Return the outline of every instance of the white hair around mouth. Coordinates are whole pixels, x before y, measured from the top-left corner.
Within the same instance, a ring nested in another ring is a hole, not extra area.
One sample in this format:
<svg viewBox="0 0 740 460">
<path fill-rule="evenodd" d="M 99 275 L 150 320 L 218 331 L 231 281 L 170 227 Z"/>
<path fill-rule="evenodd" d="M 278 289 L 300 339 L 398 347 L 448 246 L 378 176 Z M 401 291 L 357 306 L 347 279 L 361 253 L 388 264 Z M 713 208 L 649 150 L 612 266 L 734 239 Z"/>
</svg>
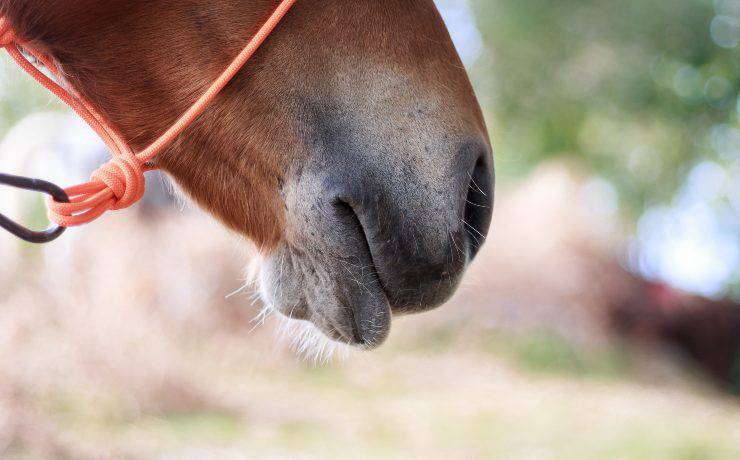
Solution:
<svg viewBox="0 0 740 460">
<path fill-rule="evenodd" d="M 278 341 L 284 343 L 302 359 L 315 365 L 321 365 L 336 361 L 346 360 L 352 351 L 351 346 L 330 339 L 313 324 L 308 321 L 292 319 L 275 310 L 272 304 L 263 300 L 263 307 L 253 321 L 256 323 L 255 327 L 263 324 L 271 316 L 279 320 L 278 333 Z M 262 296 L 257 294 L 258 298 Z"/>
<path fill-rule="evenodd" d="M 263 279 L 267 274 L 261 269 L 263 260 L 261 256 L 255 254 L 246 271 L 246 286 L 235 292 L 240 292 L 254 286 L 253 303 L 260 301 L 263 306 L 253 320 L 254 328 L 262 326 L 270 317 L 274 317 L 279 322 L 277 338 L 279 342 L 284 343 L 302 359 L 315 365 L 321 365 L 336 361 L 344 361 L 353 350 L 350 345 L 331 340 L 317 327 L 312 322 L 294 319 L 283 314 L 276 309 L 270 296 L 264 288 L 267 284 L 267 280 Z"/>
</svg>

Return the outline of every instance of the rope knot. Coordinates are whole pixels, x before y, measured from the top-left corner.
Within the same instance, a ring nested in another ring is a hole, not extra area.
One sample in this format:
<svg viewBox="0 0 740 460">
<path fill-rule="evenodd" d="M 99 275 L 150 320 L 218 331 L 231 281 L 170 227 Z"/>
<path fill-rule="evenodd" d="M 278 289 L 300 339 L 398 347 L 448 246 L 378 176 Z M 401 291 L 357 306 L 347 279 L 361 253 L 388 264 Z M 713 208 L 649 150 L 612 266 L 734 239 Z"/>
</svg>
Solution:
<svg viewBox="0 0 740 460">
<path fill-rule="evenodd" d="M 34 65 L 19 49 L 18 45 L 47 68 L 54 77 L 63 80 L 61 71 L 54 63 L 50 56 L 46 56 L 30 44 L 19 38 L 7 18 L 0 16 L 0 44 L 27 73 L 66 103 L 98 133 L 114 154 L 114 158 L 92 174 L 92 181 L 65 189 L 69 199 L 69 203 L 60 203 L 50 198 L 47 202 L 50 220 L 62 227 L 71 227 L 88 223 L 110 210 L 118 210 L 129 207 L 142 198 L 145 192 L 145 172 L 156 168 L 146 163 L 153 159 L 201 115 L 206 108 L 243 67 L 262 44 L 297 0 L 282 0 L 272 14 L 232 62 L 223 72 L 181 117 L 163 134 L 145 149 L 134 155 L 123 138 L 93 106 L 75 91 L 65 89 Z"/>
<path fill-rule="evenodd" d="M 130 153 L 126 153 L 115 157 L 101 167 L 92 174 L 92 179 L 100 182 L 106 186 L 112 193 L 113 197 L 109 209 L 112 210 L 118 210 L 130 207 L 142 198 L 145 192 L 145 182 L 144 169 L 139 159 L 134 155 Z"/>
<path fill-rule="evenodd" d="M 70 199 L 69 203 L 59 203 L 50 198 L 47 202 L 50 220 L 63 227 L 74 227 L 90 222 L 110 210 L 119 210 L 129 207 L 142 198 L 145 192 L 145 178 L 144 173 L 150 169 L 135 155 L 129 152 L 116 156 L 93 173 L 91 181 L 65 190 Z"/>
</svg>

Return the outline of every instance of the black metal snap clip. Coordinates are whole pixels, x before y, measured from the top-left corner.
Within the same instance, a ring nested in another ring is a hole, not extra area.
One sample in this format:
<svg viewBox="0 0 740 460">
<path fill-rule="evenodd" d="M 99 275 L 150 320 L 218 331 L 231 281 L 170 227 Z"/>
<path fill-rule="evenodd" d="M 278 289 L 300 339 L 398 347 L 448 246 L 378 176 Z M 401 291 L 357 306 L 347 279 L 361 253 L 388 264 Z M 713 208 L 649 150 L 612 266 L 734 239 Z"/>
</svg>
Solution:
<svg viewBox="0 0 740 460">
<path fill-rule="evenodd" d="M 52 183 L 42 180 L 0 173 L 0 185 L 5 185 L 20 189 L 44 193 L 51 196 L 55 201 L 63 203 L 69 203 L 69 198 L 62 188 Z M 30 243 L 39 244 L 49 243 L 55 240 L 65 232 L 66 228 L 55 224 L 43 231 L 34 231 L 23 226 L 15 222 L 1 213 L 0 214 L 0 227 L 6 230 L 17 237 Z"/>
</svg>

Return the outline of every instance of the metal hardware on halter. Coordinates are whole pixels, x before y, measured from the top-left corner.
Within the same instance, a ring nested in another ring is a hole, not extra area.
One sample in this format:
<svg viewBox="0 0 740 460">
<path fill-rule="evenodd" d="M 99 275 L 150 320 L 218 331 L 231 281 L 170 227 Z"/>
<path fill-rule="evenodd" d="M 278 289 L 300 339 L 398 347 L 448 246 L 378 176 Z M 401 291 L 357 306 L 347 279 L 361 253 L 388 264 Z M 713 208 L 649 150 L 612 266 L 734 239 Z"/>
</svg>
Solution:
<svg viewBox="0 0 740 460">
<path fill-rule="evenodd" d="M 68 196 L 63 189 L 52 183 L 42 180 L 16 176 L 0 173 L 0 185 L 5 185 L 16 188 L 32 191 L 44 193 L 51 196 L 55 201 L 63 203 L 69 203 Z M 34 231 L 23 226 L 13 221 L 0 212 L 0 227 L 6 230 L 19 238 L 31 243 L 38 244 L 48 243 L 58 238 L 67 229 L 55 224 L 43 231 Z"/>
</svg>

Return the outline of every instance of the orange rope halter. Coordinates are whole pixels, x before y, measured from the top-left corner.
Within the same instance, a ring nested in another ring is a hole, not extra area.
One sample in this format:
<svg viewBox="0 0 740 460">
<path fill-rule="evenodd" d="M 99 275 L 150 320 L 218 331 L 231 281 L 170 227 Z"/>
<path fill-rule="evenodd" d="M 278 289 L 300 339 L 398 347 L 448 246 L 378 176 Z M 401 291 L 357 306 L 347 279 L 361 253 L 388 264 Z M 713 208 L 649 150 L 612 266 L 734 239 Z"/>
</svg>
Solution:
<svg viewBox="0 0 740 460">
<path fill-rule="evenodd" d="M 70 199 L 70 203 L 61 203 L 49 198 L 48 203 L 50 220 L 62 227 L 78 226 L 95 220 L 107 211 L 127 208 L 141 199 L 145 191 L 144 173 L 156 168 L 148 163 L 190 125 L 197 118 L 247 62 L 279 23 L 297 0 L 282 0 L 276 9 L 236 58 L 197 101 L 159 138 L 141 152 L 134 154 L 122 137 L 100 114 L 94 107 L 79 94 L 63 87 L 45 74 L 25 57 L 19 47 L 32 56 L 59 81 L 63 81 L 60 70 L 50 58 L 18 38 L 6 17 L 0 17 L 0 44 L 23 69 L 42 85 L 72 108 L 101 137 L 113 154 L 113 158 L 93 173 L 90 182 L 71 187 L 65 190 Z"/>
</svg>

